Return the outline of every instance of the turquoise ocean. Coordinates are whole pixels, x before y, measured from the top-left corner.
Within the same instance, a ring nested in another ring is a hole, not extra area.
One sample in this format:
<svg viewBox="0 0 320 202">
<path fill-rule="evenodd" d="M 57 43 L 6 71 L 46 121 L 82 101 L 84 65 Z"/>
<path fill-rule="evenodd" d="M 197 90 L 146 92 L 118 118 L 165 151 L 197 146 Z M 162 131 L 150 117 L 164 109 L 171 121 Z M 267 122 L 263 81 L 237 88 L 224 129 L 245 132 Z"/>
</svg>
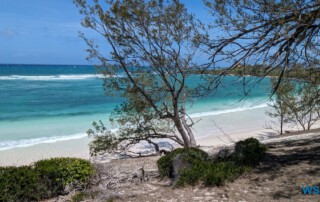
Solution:
<svg viewBox="0 0 320 202">
<path fill-rule="evenodd" d="M 79 139 L 87 136 L 86 131 L 90 128 L 93 121 L 101 120 L 107 122 L 110 114 L 117 104 L 123 102 L 122 98 L 109 97 L 105 95 L 102 78 L 96 74 L 95 66 L 65 65 L 0 65 L 0 151 L 21 147 L 25 147 L 43 143 L 50 143 L 67 140 Z M 223 87 L 205 97 L 200 98 L 194 101 L 187 110 L 191 117 L 216 116 L 232 112 L 238 112 L 258 108 L 266 107 L 268 102 L 269 88 L 270 79 L 266 78 L 262 80 L 256 85 L 256 81 L 260 78 L 246 77 L 252 83 L 249 95 L 244 96 L 246 91 L 242 85 L 243 80 L 233 76 L 227 76 L 222 83 Z M 195 83 L 199 82 L 197 76 L 193 76 L 189 82 Z"/>
</svg>

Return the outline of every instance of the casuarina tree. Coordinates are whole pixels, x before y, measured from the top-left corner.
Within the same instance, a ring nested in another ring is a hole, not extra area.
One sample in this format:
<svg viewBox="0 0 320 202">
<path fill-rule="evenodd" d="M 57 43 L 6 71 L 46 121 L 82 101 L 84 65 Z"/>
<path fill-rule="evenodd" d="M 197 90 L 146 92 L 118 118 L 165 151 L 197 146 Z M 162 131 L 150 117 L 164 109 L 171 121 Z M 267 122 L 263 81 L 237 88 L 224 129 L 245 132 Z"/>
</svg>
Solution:
<svg viewBox="0 0 320 202">
<path fill-rule="evenodd" d="M 109 0 L 101 2 L 97 0 L 90 2 L 82 0 L 75 1 L 83 17 L 82 25 L 93 30 L 101 36 L 104 41 L 103 44 L 98 44 L 81 34 L 88 46 L 89 58 L 98 59 L 101 64 L 100 69 L 105 74 L 104 85 L 106 94 L 125 98 L 124 104 L 117 106 L 109 120 L 118 127 L 118 131 L 109 131 L 102 122 L 94 124 L 96 130 L 88 130 L 89 134 L 95 137 L 91 147 L 91 152 L 95 154 L 102 151 L 126 151 L 132 146 L 142 141 L 146 141 L 158 148 L 158 144 L 154 140 L 161 138 L 169 139 L 185 147 L 196 147 L 195 137 L 191 128 L 194 123 L 186 112 L 186 103 L 199 94 L 196 84 L 187 85 L 189 77 L 202 67 L 194 63 L 195 57 L 199 51 L 201 42 L 205 37 L 201 26 L 187 10 L 183 4 L 176 0 L 165 1 L 159 0 L 142 1 L 138 0 Z M 111 50 L 108 54 L 101 50 L 101 45 L 105 45 L 104 49 Z"/>
</svg>

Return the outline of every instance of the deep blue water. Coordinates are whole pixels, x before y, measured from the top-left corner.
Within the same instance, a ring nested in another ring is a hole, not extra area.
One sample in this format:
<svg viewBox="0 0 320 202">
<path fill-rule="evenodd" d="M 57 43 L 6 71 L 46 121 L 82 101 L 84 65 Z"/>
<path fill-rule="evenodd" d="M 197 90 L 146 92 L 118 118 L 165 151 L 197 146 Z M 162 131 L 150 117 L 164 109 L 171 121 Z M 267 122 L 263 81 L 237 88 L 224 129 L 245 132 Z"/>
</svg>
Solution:
<svg viewBox="0 0 320 202">
<path fill-rule="evenodd" d="M 121 103 L 124 99 L 105 96 L 102 84 L 102 79 L 96 75 L 96 70 L 94 66 L 62 65 L 0 65 L 0 150 L 24 146 L 32 145 L 44 142 L 51 142 L 86 137 L 85 133 L 91 126 L 92 121 L 99 120 L 107 121 L 110 113 L 117 104 Z M 234 82 L 238 77 L 228 76 L 223 83 L 226 87 L 221 89 L 205 98 L 196 100 L 188 111 L 192 116 L 197 117 L 207 115 L 215 115 L 255 107 L 265 107 L 267 98 L 267 90 L 269 83 L 269 79 L 265 79 L 253 88 L 251 94 L 246 97 L 246 102 L 239 102 L 243 97 L 243 89 L 240 81 Z M 197 83 L 197 75 L 191 78 L 190 83 Z"/>
</svg>

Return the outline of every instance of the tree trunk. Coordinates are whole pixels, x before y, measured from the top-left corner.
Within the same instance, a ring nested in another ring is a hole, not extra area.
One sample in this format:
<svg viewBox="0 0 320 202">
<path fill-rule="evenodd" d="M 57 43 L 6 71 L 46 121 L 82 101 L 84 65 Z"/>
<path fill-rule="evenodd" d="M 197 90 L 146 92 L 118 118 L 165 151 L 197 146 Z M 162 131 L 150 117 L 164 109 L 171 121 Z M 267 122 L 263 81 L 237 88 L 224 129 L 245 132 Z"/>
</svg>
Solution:
<svg viewBox="0 0 320 202">
<path fill-rule="evenodd" d="M 310 110 L 309 115 L 308 123 L 307 130 L 310 130 L 311 128 L 312 117 L 312 113 Z"/>
<path fill-rule="evenodd" d="M 196 141 L 194 137 L 193 133 L 190 127 L 187 123 L 187 122 L 185 118 L 185 111 L 183 107 L 181 111 L 182 112 L 181 119 L 181 121 L 184 127 L 187 132 L 189 137 L 190 145 L 192 147 L 196 147 Z"/>
<path fill-rule="evenodd" d="M 281 116 L 280 125 L 280 135 L 284 134 L 283 133 L 283 116 Z"/>
<path fill-rule="evenodd" d="M 188 135 L 184 129 L 183 125 L 179 117 L 175 117 L 174 120 L 175 126 L 180 134 L 182 138 L 184 143 L 184 147 L 187 148 L 192 147 L 190 140 L 188 137 Z"/>
<path fill-rule="evenodd" d="M 157 143 L 150 141 L 152 140 L 147 140 L 148 143 L 153 145 L 157 154 L 160 155 L 160 151 L 159 146 Z"/>
</svg>

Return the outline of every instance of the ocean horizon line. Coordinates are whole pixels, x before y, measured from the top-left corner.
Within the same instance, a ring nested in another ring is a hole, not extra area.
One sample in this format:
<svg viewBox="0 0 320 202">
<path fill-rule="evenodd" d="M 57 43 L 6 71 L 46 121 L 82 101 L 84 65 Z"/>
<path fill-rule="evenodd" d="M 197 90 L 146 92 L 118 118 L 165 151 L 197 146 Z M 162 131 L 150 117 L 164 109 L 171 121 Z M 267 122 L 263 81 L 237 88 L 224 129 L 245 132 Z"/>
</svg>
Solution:
<svg viewBox="0 0 320 202">
<path fill-rule="evenodd" d="M 0 80 L 37 80 L 41 81 L 41 80 L 45 81 L 52 80 L 78 80 L 85 79 L 100 78 L 104 78 L 104 75 L 100 73 L 96 73 L 94 74 L 69 74 L 51 75 L 12 75 L 0 76 Z"/>
<path fill-rule="evenodd" d="M 39 63 L 35 64 L 27 63 L 0 63 L 0 66 L 11 65 L 9 66 L 13 65 L 11 66 L 20 65 L 36 66 L 44 66 L 42 65 L 47 66 L 97 66 L 97 64 L 45 64 Z"/>
</svg>

